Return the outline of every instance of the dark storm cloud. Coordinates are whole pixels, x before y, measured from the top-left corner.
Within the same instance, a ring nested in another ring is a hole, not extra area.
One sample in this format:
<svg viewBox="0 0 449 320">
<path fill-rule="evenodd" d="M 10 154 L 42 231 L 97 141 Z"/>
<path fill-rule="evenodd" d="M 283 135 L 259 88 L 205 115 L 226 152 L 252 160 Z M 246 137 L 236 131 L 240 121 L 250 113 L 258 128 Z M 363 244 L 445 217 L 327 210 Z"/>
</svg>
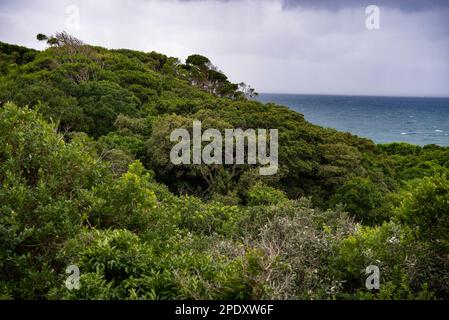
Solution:
<svg viewBox="0 0 449 320">
<path fill-rule="evenodd" d="M 284 8 L 291 8 L 300 7 L 316 9 L 320 9 L 337 10 L 350 7 L 365 7 L 369 5 L 375 5 L 385 7 L 399 8 L 399 10 L 413 12 L 413 11 L 428 10 L 439 8 L 449 9 L 449 0 L 282 0 Z"/>
<path fill-rule="evenodd" d="M 300 7 L 314 9 L 320 9 L 331 10 L 333 11 L 346 8 L 363 7 L 370 5 L 374 5 L 386 7 L 396 8 L 403 11 L 408 11 L 410 12 L 424 10 L 429 10 L 437 8 L 442 8 L 449 9 L 449 0 L 282 0 L 282 6 L 287 9 Z M 190 2 L 194 1 L 199 2 L 206 2 L 209 0 L 179 0 L 182 2 Z M 236 2 L 243 1 L 245 0 L 216 0 L 222 2 Z M 270 0 L 258 0 L 261 1 L 272 1 Z"/>
</svg>

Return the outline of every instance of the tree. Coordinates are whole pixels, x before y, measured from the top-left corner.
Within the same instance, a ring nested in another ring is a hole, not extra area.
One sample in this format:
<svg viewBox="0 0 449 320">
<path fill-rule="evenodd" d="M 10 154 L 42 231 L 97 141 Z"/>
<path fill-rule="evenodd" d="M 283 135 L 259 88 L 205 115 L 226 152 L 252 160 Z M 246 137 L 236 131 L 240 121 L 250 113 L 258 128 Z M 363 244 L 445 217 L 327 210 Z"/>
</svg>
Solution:
<svg viewBox="0 0 449 320">
<path fill-rule="evenodd" d="M 48 45 L 53 46 L 59 46 L 60 44 L 59 40 L 55 37 L 51 36 L 53 37 L 48 38 L 47 43 Z"/>
<path fill-rule="evenodd" d="M 223 97 L 235 98 L 239 97 L 236 93 L 238 89 L 238 85 L 229 82 L 227 76 L 222 72 L 218 70 L 216 66 L 214 66 L 208 58 L 201 55 L 196 54 L 189 56 L 186 60 L 186 67 L 190 74 L 191 83 L 210 93 Z M 253 89 L 248 89 L 252 98 L 256 95 Z"/>
<path fill-rule="evenodd" d="M 38 41 L 44 41 L 48 40 L 48 37 L 45 35 L 41 33 L 38 33 L 36 37 Z"/>
<path fill-rule="evenodd" d="M 258 96 L 258 93 L 255 91 L 256 90 L 249 85 L 248 85 L 243 82 L 242 82 L 238 85 L 239 87 L 239 91 L 243 93 L 244 97 L 249 98 L 254 98 Z"/>
<path fill-rule="evenodd" d="M 190 55 L 186 60 L 186 64 L 188 65 L 192 65 L 200 68 L 201 69 L 209 69 L 211 63 L 209 59 L 207 57 L 197 54 L 193 54 L 195 55 Z"/>
<path fill-rule="evenodd" d="M 383 193 L 379 186 L 374 183 L 371 179 L 367 178 L 356 177 L 345 182 L 343 186 L 337 189 L 331 200 L 332 203 L 336 204 L 340 203 L 345 205 L 345 209 L 356 217 L 358 221 L 362 221 L 366 224 L 374 224 L 378 218 L 383 218 L 376 215 L 375 209 L 379 208 L 382 204 L 383 197 Z"/>
<path fill-rule="evenodd" d="M 449 248 L 449 180 L 445 174 L 424 178 L 415 185 L 412 190 L 404 193 L 401 205 L 397 211 L 397 216 L 400 221 L 411 227 L 418 239 L 431 242 L 436 246 Z"/>
</svg>

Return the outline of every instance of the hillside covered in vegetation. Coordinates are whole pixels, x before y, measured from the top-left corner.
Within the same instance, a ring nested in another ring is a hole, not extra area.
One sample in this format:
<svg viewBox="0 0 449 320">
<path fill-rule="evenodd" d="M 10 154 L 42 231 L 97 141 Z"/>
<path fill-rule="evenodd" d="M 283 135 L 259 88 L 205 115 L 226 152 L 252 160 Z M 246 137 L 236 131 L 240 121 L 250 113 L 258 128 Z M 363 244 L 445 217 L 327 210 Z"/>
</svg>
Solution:
<svg viewBox="0 0 449 320">
<path fill-rule="evenodd" d="M 256 92 L 249 85 L 232 83 L 209 59 L 200 55 L 191 55 L 184 61 L 158 53 L 108 49 L 87 45 L 63 32 L 52 36 L 37 35 L 50 46 L 44 52 L 0 42 L 0 297 L 6 299 L 417 299 L 449 299 L 449 149 L 433 145 L 422 147 L 400 143 L 383 145 L 350 134 L 310 124 L 302 115 L 282 106 L 261 103 L 254 99 Z M 175 165 L 170 162 L 170 133 L 177 128 L 191 128 L 194 120 L 201 120 L 204 128 L 262 128 L 279 130 L 279 170 L 275 176 L 260 176 L 256 165 Z M 380 289 L 369 290 L 365 286 L 365 268 L 374 264 L 380 268 Z M 65 285 L 68 265 L 80 266 L 80 290 L 69 290 Z"/>
</svg>

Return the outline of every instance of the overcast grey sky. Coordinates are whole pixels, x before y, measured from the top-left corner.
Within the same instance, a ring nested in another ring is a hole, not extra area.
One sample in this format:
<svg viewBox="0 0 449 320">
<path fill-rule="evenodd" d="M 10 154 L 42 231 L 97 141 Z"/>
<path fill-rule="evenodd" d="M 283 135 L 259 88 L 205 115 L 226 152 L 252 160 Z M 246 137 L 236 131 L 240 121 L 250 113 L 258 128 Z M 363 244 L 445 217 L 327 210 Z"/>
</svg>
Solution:
<svg viewBox="0 0 449 320">
<path fill-rule="evenodd" d="M 41 49 L 45 47 L 34 39 L 38 32 L 49 34 L 65 30 L 88 43 L 111 48 L 128 48 L 147 51 L 153 50 L 184 59 L 192 53 L 200 53 L 208 57 L 235 82 L 243 81 L 252 85 L 260 92 L 299 93 L 441 96 L 449 96 L 449 0 L 373 0 L 369 1 L 349 0 L 343 1 L 327 0 L 205 1 L 182 0 L 174 1 L 138 0 L 124 1 L 102 0 L 40 0 L 34 1 L 14 0 L 0 0 L 0 41 L 19 44 Z M 365 8 L 369 3 L 380 7 L 380 30 L 368 30 L 365 26 L 366 15 Z M 66 22 L 69 17 L 66 11 L 68 5 L 76 5 L 79 9 L 79 30 L 68 28 Z"/>
</svg>

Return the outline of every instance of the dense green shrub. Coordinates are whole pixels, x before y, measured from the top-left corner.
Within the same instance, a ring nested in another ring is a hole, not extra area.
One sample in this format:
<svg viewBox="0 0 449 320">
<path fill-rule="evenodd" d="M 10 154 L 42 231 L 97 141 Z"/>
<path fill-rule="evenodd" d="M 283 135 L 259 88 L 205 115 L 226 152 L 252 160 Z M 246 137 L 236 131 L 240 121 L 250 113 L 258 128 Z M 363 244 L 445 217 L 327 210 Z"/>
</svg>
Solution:
<svg viewBox="0 0 449 320">
<path fill-rule="evenodd" d="M 371 179 L 367 178 L 355 177 L 345 182 L 342 187 L 339 187 L 331 199 L 331 203 L 338 204 L 340 203 L 345 205 L 345 209 L 356 217 L 358 220 L 368 224 L 372 224 L 383 218 L 377 213 L 376 209 L 379 209 L 382 205 L 383 197 L 384 193 L 380 186 L 374 183 Z"/>
<path fill-rule="evenodd" d="M 112 50 L 86 45 L 63 33 L 49 37 L 51 48 L 41 51 L 0 43 L 0 299 L 258 299 L 262 298 L 347 299 L 392 299 L 449 298 L 449 268 L 449 149 L 433 145 L 422 147 L 400 143 L 376 146 L 372 141 L 311 124 L 300 114 L 272 103 L 264 104 L 249 98 L 256 94 L 250 87 L 231 83 L 205 56 L 191 55 L 183 65 L 178 59 L 154 52 L 147 53 L 124 49 Z M 256 165 L 174 165 L 169 158 L 171 148 L 170 133 L 177 128 L 192 130 L 193 120 L 201 120 L 204 129 L 279 129 L 279 170 L 275 176 L 260 176 Z M 380 290 L 365 289 L 365 270 L 368 265 L 379 265 L 381 275 Z M 65 288 L 66 266 L 76 264 L 81 270 L 81 290 Z"/>
<path fill-rule="evenodd" d="M 283 201 L 287 200 L 287 198 L 283 192 L 272 187 L 265 185 L 261 182 L 258 182 L 249 189 L 248 194 L 248 205 L 267 205 L 276 204 Z"/>
<path fill-rule="evenodd" d="M 151 245 L 144 242 L 136 235 L 126 230 L 109 230 L 105 231 L 82 232 L 78 237 L 67 242 L 66 246 L 60 253 L 67 262 L 79 266 L 81 272 L 80 283 L 80 290 L 69 290 L 63 286 L 53 289 L 49 296 L 53 298 L 80 299 L 208 299 L 216 298 L 229 299 L 260 298 L 264 288 L 259 288 L 252 283 L 257 274 L 261 272 L 257 252 L 250 252 L 233 259 L 208 253 L 194 252 L 189 249 L 188 240 L 184 245 L 183 250 L 165 251 L 159 254 L 155 252 Z"/>
<path fill-rule="evenodd" d="M 404 192 L 401 204 L 396 211 L 397 219 L 405 225 L 411 230 L 411 240 L 415 244 L 413 253 L 417 256 L 416 267 L 412 281 L 414 287 L 418 287 L 421 282 L 426 282 L 431 290 L 437 293 L 437 297 L 448 298 L 449 296 L 449 184 L 448 177 L 444 174 L 424 178 L 418 182 L 413 184 L 410 191 Z"/>
<path fill-rule="evenodd" d="M 26 108 L 20 109 L 11 104 L 6 104 L 0 111 L 0 236 L 1 240 L 0 245 L 0 282 L 6 284 L 15 297 L 30 298 L 41 297 L 53 283 L 58 266 L 55 261 L 55 255 L 60 244 L 65 240 L 76 235 L 85 221 L 84 206 L 94 186 L 102 183 L 108 174 L 108 167 L 106 163 L 99 162 L 89 149 L 84 147 L 82 139 L 75 139 L 70 143 L 65 143 L 62 136 L 55 133 L 55 127 L 46 123 L 39 114 Z"/>
</svg>

